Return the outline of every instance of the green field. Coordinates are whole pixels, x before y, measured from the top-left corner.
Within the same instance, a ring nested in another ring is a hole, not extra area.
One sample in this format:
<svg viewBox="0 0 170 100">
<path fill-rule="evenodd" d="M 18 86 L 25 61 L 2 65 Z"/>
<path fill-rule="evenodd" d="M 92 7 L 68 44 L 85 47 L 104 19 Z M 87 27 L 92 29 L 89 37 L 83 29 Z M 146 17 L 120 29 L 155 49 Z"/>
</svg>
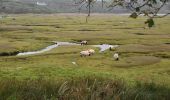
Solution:
<svg viewBox="0 0 170 100">
<path fill-rule="evenodd" d="M 70 14 L 62 15 L 64 14 L 56 15 L 35 15 L 27 14 L 25 15 L 9 15 L 9 18 L 1 19 L 0 32 L 0 53 L 10 53 L 18 51 L 33 51 L 38 50 L 52 44 L 52 41 L 65 41 L 76 42 L 82 40 L 87 40 L 89 44 L 104 44 L 102 43 L 117 45 L 117 44 L 121 46 L 117 49 L 112 51 L 106 51 L 103 53 L 98 53 L 98 48 L 87 46 L 62 46 L 45 53 L 37 55 L 29 56 L 15 57 L 17 56 L 4 56 L 0 57 L 0 77 L 15 77 L 23 79 L 26 78 L 36 78 L 41 76 L 45 77 L 66 78 L 84 76 L 94 75 L 107 77 L 111 78 L 115 76 L 122 77 L 126 79 L 131 82 L 135 80 L 139 80 L 148 81 L 152 80 L 158 83 L 170 84 L 170 43 L 170 27 L 169 29 L 170 21 L 170 16 L 162 19 L 156 19 L 156 27 L 149 29 L 144 29 L 145 25 L 144 22 L 146 18 L 131 19 L 127 16 L 109 15 L 94 15 L 90 18 L 88 23 L 85 23 L 85 16 L 76 14 L 77 15 Z M 79 56 L 79 52 L 88 48 L 93 48 L 96 50 L 96 54 L 90 57 L 82 58 Z M 113 60 L 112 55 L 116 52 L 120 53 L 120 61 L 117 62 Z M 76 62 L 78 66 L 73 65 L 72 62 Z"/>
<path fill-rule="evenodd" d="M 21 15 L 9 15 L 9 17 L 0 20 L 0 55 L 11 54 L 15 52 L 32 51 L 38 50 L 44 48 L 52 43 L 52 41 L 62 41 L 77 42 L 81 40 L 87 40 L 90 45 L 101 44 L 106 44 L 121 45 L 115 50 L 110 51 L 108 50 L 102 53 L 98 53 L 99 49 L 89 46 L 63 46 L 59 47 L 47 52 L 40 54 L 29 56 L 0 56 L 0 78 L 2 79 L 6 78 L 29 79 L 36 79 L 40 77 L 58 79 L 68 79 L 74 77 L 95 76 L 111 78 L 111 79 L 117 77 L 122 78 L 126 80 L 128 84 L 132 84 L 136 81 L 153 82 L 157 84 L 163 84 L 170 88 L 170 26 L 170 17 L 166 17 L 161 19 L 155 19 L 156 26 L 148 30 L 143 22 L 148 18 L 144 17 L 141 17 L 137 19 L 132 19 L 127 16 L 111 15 L 105 15 L 95 14 L 90 17 L 88 23 L 85 22 L 85 15 L 77 14 L 34 15 L 30 14 L 25 14 Z M 83 58 L 79 56 L 79 52 L 89 48 L 94 48 L 96 51 L 95 55 L 88 57 Z M 114 61 L 112 57 L 115 52 L 118 52 L 120 55 L 120 61 Z M 77 66 L 73 65 L 72 62 L 76 62 Z"/>
</svg>

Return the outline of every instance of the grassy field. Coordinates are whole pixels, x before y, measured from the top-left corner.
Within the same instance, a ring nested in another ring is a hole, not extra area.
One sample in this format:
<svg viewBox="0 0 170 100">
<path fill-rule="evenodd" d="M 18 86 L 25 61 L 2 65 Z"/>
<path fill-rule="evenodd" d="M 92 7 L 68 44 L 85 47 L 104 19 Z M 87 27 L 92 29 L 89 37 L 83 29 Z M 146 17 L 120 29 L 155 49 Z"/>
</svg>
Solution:
<svg viewBox="0 0 170 100">
<path fill-rule="evenodd" d="M 103 15 L 95 14 L 90 17 L 88 23 L 85 22 L 85 15 L 78 14 L 40 15 L 25 14 L 21 15 L 9 15 L 9 17 L 4 19 L 0 19 L 0 55 L 8 54 L 12 54 L 16 52 L 31 51 L 38 50 L 52 44 L 52 41 L 65 41 L 76 42 L 82 40 L 87 40 L 90 45 L 99 44 L 107 44 L 120 45 L 120 47 L 115 50 L 110 51 L 108 50 L 102 53 L 98 53 L 99 49 L 89 46 L 62 46 L 41 54 L 29 56 L 0 56 L 0 76 L 1 80 L 6 78 L 27 79 L 36 79 L 41 77 L 49 79 L 69 79 L 73 77 L 82 77 L 89 76 L 106 77 L 112 79 L 116 78 L 114 77 L 123 78 L 129 85 L 133 84 L 137 81 L 146 82 L 153 82 L 159 85 L 165 85 L 166 87 L 170 87 L 170 17 L 166 17 L 161 19 L 155 19 L 156 26 L 148 30 L 143 22 L 148 18 L 142 17 L 136 19 L 132 19 L 127 16 L 109 15 Z M 96 54 L 92 56 L 83 58 L 79 57 L 79 52 L 83 50 L 89 48 L 93 48 L 96 50 Z M 120 55 L 120 61 L 113 61 L 112 55 L 117 51 Z M 73 66 L 72 62 L 76 62 L 78 64 Z"/>
</svg>

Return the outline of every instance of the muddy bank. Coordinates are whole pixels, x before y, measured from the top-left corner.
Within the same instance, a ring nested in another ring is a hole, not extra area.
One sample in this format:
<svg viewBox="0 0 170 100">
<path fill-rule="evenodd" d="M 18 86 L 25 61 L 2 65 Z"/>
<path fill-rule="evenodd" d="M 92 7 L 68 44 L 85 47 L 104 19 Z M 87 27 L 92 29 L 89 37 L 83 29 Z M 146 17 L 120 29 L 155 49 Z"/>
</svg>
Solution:
<svg viewBox="0 0 170 100">
<path fill-rule="evenodd" d="M 18 54 L 19 52 L 20 51 L 16 51 L 12 52 L 4 52 L 0 53 L 0 56 L 14 56 Z"/>
</svg>

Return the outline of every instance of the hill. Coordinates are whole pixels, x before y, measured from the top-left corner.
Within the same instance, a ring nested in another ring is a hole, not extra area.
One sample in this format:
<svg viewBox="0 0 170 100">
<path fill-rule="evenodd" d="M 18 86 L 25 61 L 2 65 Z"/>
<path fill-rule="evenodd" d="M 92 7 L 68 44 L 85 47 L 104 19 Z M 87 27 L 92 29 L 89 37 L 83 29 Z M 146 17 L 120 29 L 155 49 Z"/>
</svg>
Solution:
<svg viewBox="0 0 170 100">
<path fill-rule="evenodd" d="M 75 13 L 79 12 L 78 8 L 80 7 L 76 5 L 75 5 L 73 1 L 74 0 L 1 0 L 0 8 L 0 12 L 3 13 Z M 125 9 L 118 7 L 110 11 L 105 7 L 102 10 L 101 7 L 102 6 L 99 0 L 94 6 L 92 9 L 92 12 L 99 13 L 128 13 L 129 11 Z M 170 8 L 170 6 L 166 6 L 162 12 L 168 12 L 168 11 Z M 86 7 L 83 7 L 81 10 L 82 13 L 85 13 L 86 11 Z"/>
</svg>

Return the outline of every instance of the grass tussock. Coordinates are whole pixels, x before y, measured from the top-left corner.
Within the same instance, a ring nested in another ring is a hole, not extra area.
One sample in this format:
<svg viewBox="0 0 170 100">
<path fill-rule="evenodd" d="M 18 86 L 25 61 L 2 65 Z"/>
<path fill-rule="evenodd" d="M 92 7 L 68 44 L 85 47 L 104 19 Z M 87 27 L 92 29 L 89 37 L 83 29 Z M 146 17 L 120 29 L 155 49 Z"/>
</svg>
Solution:
<svg viewBox="0 0 170 100">
<path fill-rule="evenodd" d="M 1 80 L 0 83 L 0 98 L 3 100 L 169 100 L 170 98 L 170 90 L 167 88 L 163 86 L 159 86 L 153 83 L 146 83 L 137 82 L 135 86 L 134 87 L 130 87 L 121 79 L 117 79 L 113 80 L 109 79 L 105 79 L 96 77 L 87 77 L 85 78 L 75 78 L 67 80 L 59 80 L 43 79 L 25 80 L 9 79 Z"/>
</svg>

